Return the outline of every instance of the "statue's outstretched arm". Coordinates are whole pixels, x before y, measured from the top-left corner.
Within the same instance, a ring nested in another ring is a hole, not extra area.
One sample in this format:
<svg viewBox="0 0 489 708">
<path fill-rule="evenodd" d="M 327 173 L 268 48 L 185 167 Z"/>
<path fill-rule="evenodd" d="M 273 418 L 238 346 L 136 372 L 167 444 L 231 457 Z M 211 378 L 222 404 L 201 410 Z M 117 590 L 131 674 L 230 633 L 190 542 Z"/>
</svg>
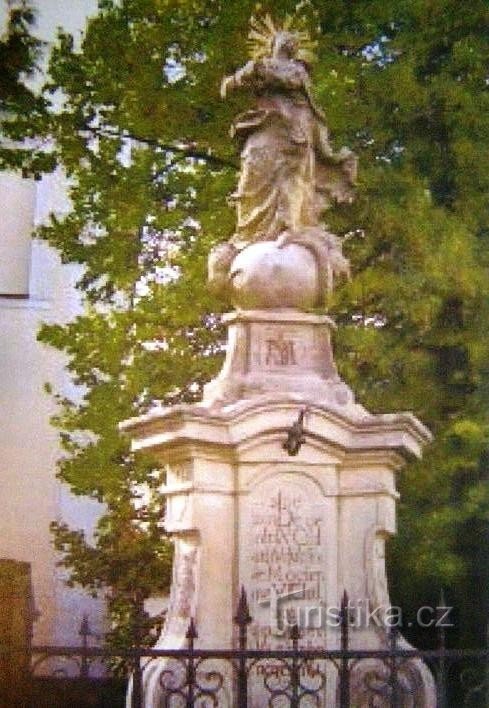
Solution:
<svg viewBox="0 0 489 708">
<path fill-rule="evenodd" d="M 329 140 L 329 132 L 326 123 L 325 115 L 321 108 L 317 105 L 312 95 L 310 81 L 306 81 L 304 85 L 305 92 L 312 110 L 317 120 L 315 130 L 315 138 L 316 148 L 323 159 L 328 163 L 341 165 L 345 163 L 349 163 L 349 170 L 352 174 L 352 181 L 355 181 L 356 175 L 357 156 L 349 149 L 343 146 L 339 152 L 335 153 Z"/>
<path fill-rule="evenodd" d="M 256 69 L 256 65 L 254 61 L 250 61 L 245 65 L 236 71 L 233 75 L 225 77 L 222 81 L 220 90 L 221 98 L 225 98 L 230 90 L 233 90 L 245 84 L 255 75 Z"/>
<path fill-rule="evenodd" d="M 312 84 L 309 76 L 306 76 L 302 87 L 305 93 L 310 106 L 314 114 L 320 123 L 325 124 L 326 118 L 324 113 L 320 107 L 317 104 L 312 94 Z"/>
<path fill-rule="evenodd" d="M 318 123 L 316 130 L 316 140 L 317 148 L 321 157 L 328 163 L 334 165 L 344 165 L 348 173 L 351 173 L 351 181 L 354 182 L 356 178 L 357 156 L 349 149 L 343 146 L 338 152 L 334 152 L 330 143 L 328 129 L 324 124 Z"/>
</svg>

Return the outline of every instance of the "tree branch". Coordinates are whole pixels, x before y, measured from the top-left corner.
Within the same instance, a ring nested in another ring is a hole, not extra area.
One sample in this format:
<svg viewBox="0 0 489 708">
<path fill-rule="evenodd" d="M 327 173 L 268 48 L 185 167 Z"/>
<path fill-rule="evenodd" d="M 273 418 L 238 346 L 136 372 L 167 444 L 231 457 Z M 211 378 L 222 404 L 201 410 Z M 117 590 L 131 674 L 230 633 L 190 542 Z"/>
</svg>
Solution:
<svg viewBox="0 0 489 708">
<path fill-rule="evenodd" d="M 216 167 L 238 169 L 239 165 L 235 161 L 228 160 L 199 149 L 191 145 L 179 144 L 169 144 L 159 140 L 146 137 L 140 136 L 128 131 L 121 132 L 114 129 L 104 128 L 102 129 L 86 125 L 85 130 L 95 137 L 110 138 L 117 138 L 121 139 L 125 138 L 180 155 L 182 159 L 186 158 L 201 159 Z"/>
</svg>

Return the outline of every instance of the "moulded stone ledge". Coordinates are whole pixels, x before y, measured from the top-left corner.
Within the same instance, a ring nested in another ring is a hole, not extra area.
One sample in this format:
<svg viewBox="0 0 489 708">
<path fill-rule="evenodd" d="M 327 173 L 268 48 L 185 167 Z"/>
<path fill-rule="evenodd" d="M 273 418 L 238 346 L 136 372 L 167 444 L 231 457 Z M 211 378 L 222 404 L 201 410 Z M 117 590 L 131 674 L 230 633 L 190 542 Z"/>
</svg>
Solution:
<svg viewBox="0 0 489 708">
<path fill-rule="evenodd" d="M 297 417 L 298 410 L 306 409 L 305 428 L 310 439 L 331 444 L 351 455 L 372 451 L 395 450 L 405 457 L 420 457 L 423 446 L 432 440 L 431 432 L 411 413 L 347 415 L 345 411 L 309 403 L 301 397 L 285 397 L 254 399 L 215 409 L 196 404 L 183 404 L 167 408 L 159 408 L 142 416 L 124 421 L 119 428 L 131 437 L 133 450 L 161 448 L 181 444 L 212 445 L 227 448 L 238 448 L 250 440 L 272 432 L 285 434 Z"/>
</svg>

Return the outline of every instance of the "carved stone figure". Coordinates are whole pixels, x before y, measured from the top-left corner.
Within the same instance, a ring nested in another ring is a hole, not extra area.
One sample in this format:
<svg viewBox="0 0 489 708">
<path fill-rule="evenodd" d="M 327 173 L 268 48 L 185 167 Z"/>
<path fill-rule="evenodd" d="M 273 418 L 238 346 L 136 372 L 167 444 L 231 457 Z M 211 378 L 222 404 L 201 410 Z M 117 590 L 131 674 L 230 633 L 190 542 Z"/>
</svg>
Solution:
<svg viewBox="0 0 489 708">
<path fill-rule="evenodd" d="M 230 286 L 236 304 L 247 307 L 248 293 L 233 284 L 234 273 L 232 263 L 237 254 L 256 242 L 275 242 L 274 248 L 284 250 L 278 259 L 291 261 L 296 270 L 307 267 L 307 256 L 304 263 L 287 246 L 297 244 L 313 254 L 318 271 L 317 283 L 312 284 L 315 296 L 298 305 L 295 297 L 281 306 L 310 307 L 319 303 L 325 291 L 331 290 L 335 275 L 348 273 L 348 263 L 343 256 L 339 239 L 319 224 L 323 212 L 335 202 L 350 202 L 353 197 L 352 188 L 356 179 L 357 157 L 345 147 L 335 154 L 331 146 L 324 117 L 311 97 L 309 72 L 311 43 L 305 32 L 292 31 L 290 20 L 278 29 L 267 15 L 261 22 L 252 21 L 253 59 L 231 76 L 224 78 L 220 92 L 225 98 L 229 91 L 241 88 L 251 93 L 255 101 L 254 107 L 236 118 L 231 132 L 241 143 L 241 170 L 237 190 L 232 197 L 237 207 L 237 229 L 229 244 L 219 246 L 210 256 L 210 281 L 218 287 Z M 275 277 L 290 285 L 290 274 L 279 266 L 275 267 Z M 259 307 L 267 307 L 267 293 L 259 291 Z M 256 256 L 252 258 L 254 271 L 262 256 L 261 249 L 255 249 Z M 264 250 L 269 259 L 270 248 Z"/>
</svg>

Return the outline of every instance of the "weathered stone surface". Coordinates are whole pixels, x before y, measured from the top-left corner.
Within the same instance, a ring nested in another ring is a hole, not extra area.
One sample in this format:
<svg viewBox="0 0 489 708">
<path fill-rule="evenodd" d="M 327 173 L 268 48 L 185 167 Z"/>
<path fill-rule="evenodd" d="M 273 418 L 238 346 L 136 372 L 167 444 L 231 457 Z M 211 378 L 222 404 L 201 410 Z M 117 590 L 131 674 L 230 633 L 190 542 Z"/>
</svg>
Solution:
<svg viewBox="0 0 489 708">
<path fill-rule="evenodd" d="M 132 438 L 134 449 L 150 449 L 168 471 L 162 493 L 167 497 L 166 529 L 174 534 L 177 549 L 168 621 L 156 647 L 176 648 L 184 644 L 184 629 L 192 615 L 199 629 L 198 647 L 234 647 L 235 638 L 232 623 L 241 584 L 247 588 L 253 622 L 249 629 L 250 647 L 279 648 L 288 644 L 283 630 L 297 618 L 302 632 L 301 646 L 338 648 L 339 629 L 327 623 L 326 610 L 338 608 L 345 588 L 356 607 L 390 607 L 384 561 L 386 539 L 395 532 L 396 472 L 430 440 L 430 433 L 410 414 L 372 415 L 358 409 L 310 402 L 305 417 L 305 441 L 294 459 L 282 449 L 287 433 L 306 399 L 284 392 L 220 406 L 184 405 L 158 410 L 122 425 Z M 350 632 L 351 644 L 357 648 L 384 648 L 385 630 L 361 624 Z M 428 670 L 419 663 L 409 667 L 409 682 L 415 675 L 420 708 L 431 708 L 432 684 Z M 159 680 L 165 664 L 153 666 L 147 681 L 147 706 L 157 706 L 163 695 Z M 251 681 L 252 692 L 249 705 L 257 708 L 267 704 L 263 665 Z M 335 706 L 336 674 L 333 669 L 323 695 L 325 707 Z M 355 684 L 361 696 L 365 694 L 364 674 L 356 672 Z M 220 706 L 232 706 L 224 692 Z M 313 682 L 317 675 L 303 678 Z"/>
<path fill-rule="evenodd" d="M 326 316 L 307 314 L 291 309 L 277 310 L 241 310 L 224 316 L 228 326 L 228 343 L 225 363 L 218 377 L 204 387 L 204 401 L 209 404 L 227 403 L 269 393 L 286 392 L 300 394 L 307 400 L 323 402 L 327 401 L 334 406 L 351 408 L 360 414 L 365 410 L 354 402 L 353 393 L 338 375 L 333 359 L 330 336 L 330 332 L 334 325 L 332 320 Z"/>
<path fill-rule="evenodd" d="M 264 241 L 252 245 L 240 252 L 231 264 L 229 278 L 230 276 L 233 304 L 242 309 L 288 308 L 311 309 L 317 302 L 320 290 L 317 261 L 312 253 L 300 245 L 289 244 L 280 249 L 275 241 Z"/>
<path fill-rule="evenodd" d="M 228 243 L 219 245 L 209 256 L 209 279 L 212 286 L 225 294 L 231 292 L 235 305 L 254 308 L 299 307 L 305 309 L 322 303 L 326 292 L 332 288 L 335 275 L 348 273 L 348 264 L 342 253 L 341 241 L 320 224 L 323 212 L 337 202 L 351 202 L 357 171 L 357 157 L 346 147 L 335 153 L 330 143 L 324 115 L 312 99 L 308 64 L 302 58 L 304 35 L 282 28 L 275 28 L 273 24 L 262 25 L 261 48 L 250 62 L 222 82 L 222 97 L 239 88 L 247 90 L 253 99 L 253 107 L 236 118 L 231 132 L 242 143 L 240 176 L 237 189 L 233 196 L 238 214 L 236 232 Z M 277 252 L 269 246 L 257 248 L 252 244 L 275 241 L 280 245 Z M 288 290 L 286 278 L 292 269 L 298 282 L 290 281 Z M 305 246 L 308 253 L 301 249 L 291 247 L 292 243 Z M 255 27 L 254 39 L 261 34 Z M 240 251 L 244 255 L 233 260 Z"/>
<path fill-rule="evenodd" d="M 260 58 L 249 62 L 232 76 L 224 79 L 222 85 L 223 98 L 231 90 L 242 88 L 250 92 L 254 100 L 254 108 L 236 117 L 232 133 L 243 140 L 240 178 L 234 198 L 237 206 L 237 227 L 233 242 L 239 248 L 259 240 L 273 240 L 286 231 L 299 232 L 301 228 L 317 226 L 323 211 L 335 202 L 347 202 L 352 200 L 352 187 L 356 178 L 357 159 L 351 151 L 345 148 L 336 153 L 332 150 L 324 116 L 313 100 L 310 91 L 310 79 L 308 67 L 297 57 L 300 47 L 297 35 L 290 31 L 278 30 L 274 36 L 269 51 Z"/>
</svg>

